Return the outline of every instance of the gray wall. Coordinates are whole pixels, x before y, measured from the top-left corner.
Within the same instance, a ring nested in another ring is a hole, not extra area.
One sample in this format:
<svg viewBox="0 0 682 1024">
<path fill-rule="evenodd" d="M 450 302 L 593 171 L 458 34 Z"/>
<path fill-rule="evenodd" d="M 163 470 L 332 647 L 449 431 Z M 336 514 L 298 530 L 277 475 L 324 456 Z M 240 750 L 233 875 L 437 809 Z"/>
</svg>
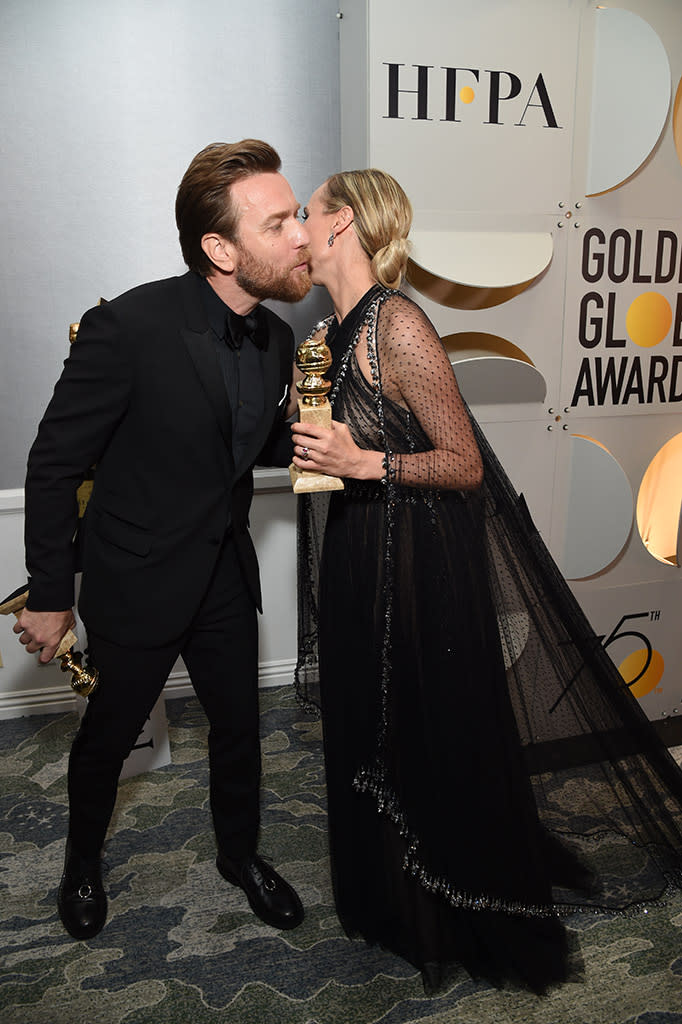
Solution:
<svg viewBox="0 0 682 1024">
<path fill-rule="evenodd" d="M 340 162 L 337 2 L 331 0 L 120 0 L 3 0 L 0 10 L 1 86 L 3 155 L 0 168 L 3 251 L 0 278 L 2 321 L 0 387 L 0 490 L 23 486 L 26 454 L 68 348 L 68 326 L 102 296 L 110 298 L 134 285 L 184 271 L 172 216 L 176 187 L 192 156 L 207 143 L 256 136 L 271 142 L 281 153 L 284 171 L 301 203 Z M 327 309 L 325 297 L 315 290 L 299 307 L 277 307 L 300 335 Z"/>
</svg>

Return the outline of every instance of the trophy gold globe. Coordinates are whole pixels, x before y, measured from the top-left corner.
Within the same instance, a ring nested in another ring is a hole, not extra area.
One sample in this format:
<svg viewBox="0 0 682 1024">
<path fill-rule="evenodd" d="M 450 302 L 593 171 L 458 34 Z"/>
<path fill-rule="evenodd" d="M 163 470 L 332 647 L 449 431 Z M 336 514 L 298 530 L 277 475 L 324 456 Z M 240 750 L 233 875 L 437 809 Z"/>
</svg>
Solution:
<svg viewBox="0 0 682 1024">
<path fill-rule="evenodd" d="M 331 366 L 332 358 L 329 348 L 324 342 L 313 337 L 299 345 L 296 352 L 296 365 L 303 375 L 302 379 L 297 382 L 299 418 L 301 422 L 310 423 L 330 428 L 332 420 L 331 407 L 327 397 L 332 384 L 323 376 Z M 301 493 L 344 489 L 343 482 L 340 478 L 326 475 L 314 470 L 302 470 L 291 463 L 289 470 L 294 492 Z"/>
<path fill-rule="evenodd" d="M 77 642 L 77 637 L 70 628 L 63 636 L 53 658 L 59 661 L 62 672 L 71 672 L 71 678 L 70 685 L 74 692 L 83 697 L 89 697 L 97 687 L 99 679 L 99 674 L 97 670 L 89 666 L 83 666 L 81 652 L 75 650 L 74 646 Z M 0 615 L 14 614 L 17 620 L 28 599 L 28 587 L 24 585 L 16 590 L 0 603 Z"/>
</svg>

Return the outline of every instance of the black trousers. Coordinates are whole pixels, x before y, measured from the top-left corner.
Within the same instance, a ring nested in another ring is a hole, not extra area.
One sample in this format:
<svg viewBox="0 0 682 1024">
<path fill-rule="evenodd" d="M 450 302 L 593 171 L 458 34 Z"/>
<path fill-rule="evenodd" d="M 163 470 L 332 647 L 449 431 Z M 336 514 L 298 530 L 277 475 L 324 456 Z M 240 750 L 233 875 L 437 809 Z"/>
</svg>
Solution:
<svg viewBox="0 0 682 1024">
<path fill-rule="evenodd" d="M 100 853 L 113 810 L 121 767 L 139 735 L 178 656 L 182 655 L 195 691 L 209 720 L 210 803 L 218 846 L 228 857 L 239 858 L 255 850 L 259 821 L 260 752 L 258 706 L 258 642 L 256 609 L 245 585 L 232 539 L 225 539 L 206 594 L 189 628 L 177 641 L 162 648 L 144 649 L 144 623 L 140 622 L 139 646 L 122 647 L 88 633 L 90 661 L 100 672 L 99 686 L 90 698 L 70 754 L 68 780 L 70 817 L 69 836 L 74 846 L 86 857 Z"/>
</svg>

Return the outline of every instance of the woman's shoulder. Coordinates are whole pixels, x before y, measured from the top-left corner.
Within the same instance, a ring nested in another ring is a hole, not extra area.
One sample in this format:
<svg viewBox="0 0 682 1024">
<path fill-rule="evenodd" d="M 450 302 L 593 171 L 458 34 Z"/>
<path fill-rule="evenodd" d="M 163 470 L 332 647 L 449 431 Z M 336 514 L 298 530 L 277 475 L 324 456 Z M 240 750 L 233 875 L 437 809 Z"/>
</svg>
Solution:
<svg viewBox="0 0 682 1024">
<path fill-rule="evenodd" d="M 382 333 L 387 332 L 394 336 L 412 335 L 414 332 L 425 333 L 438 337 L 436 330 L 424 310 L 413 300 L 401 291 L 385 289 L 378 297 L 377 321 Z"/>
</svg>

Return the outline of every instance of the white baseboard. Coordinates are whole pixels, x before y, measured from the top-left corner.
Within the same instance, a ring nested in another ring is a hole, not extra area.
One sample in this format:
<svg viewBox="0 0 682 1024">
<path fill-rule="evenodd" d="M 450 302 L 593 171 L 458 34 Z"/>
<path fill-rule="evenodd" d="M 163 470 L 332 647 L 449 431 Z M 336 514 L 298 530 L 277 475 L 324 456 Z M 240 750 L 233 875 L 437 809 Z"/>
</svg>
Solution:
<svg viewBox="0 0 682 1024">
<path fill-rule="evenodd" d="M 76 695 L 69 688 L 61 687 L 44 688 L 0 695 L 0 720 L 6 720 L 30 715 L 67 713 L 76 709 Z"/>
<path fill-rule="evenodd" d="M 76 709 L 76 697 L 70 688 L 63 686 L 28 690 L 18 693 L 0 695 L 0 721 L 19 717 L 43 714 L 61 714 L 70 712 Z M 296 660 L 286 659 L 259 663 L 259 687 L 264 688 L 292 684 Z M 192 696 L 194 692 L 187 671 L 179 670 L 171 673 L 164 689 L 164 695 L 166 699 L 188 696 Z"/>
<path fill-rule="evenodd" d="M 293 684 L 294 671 L 296 662 L 292 659 L 259 663 L 259 688 L 266 688 L 284 685 Z M 168 699 L 193 695 L 194 692 L 187 672 L 180 670 L 171 673 L 164 689 L 164 696 Z"/>
</svg>

